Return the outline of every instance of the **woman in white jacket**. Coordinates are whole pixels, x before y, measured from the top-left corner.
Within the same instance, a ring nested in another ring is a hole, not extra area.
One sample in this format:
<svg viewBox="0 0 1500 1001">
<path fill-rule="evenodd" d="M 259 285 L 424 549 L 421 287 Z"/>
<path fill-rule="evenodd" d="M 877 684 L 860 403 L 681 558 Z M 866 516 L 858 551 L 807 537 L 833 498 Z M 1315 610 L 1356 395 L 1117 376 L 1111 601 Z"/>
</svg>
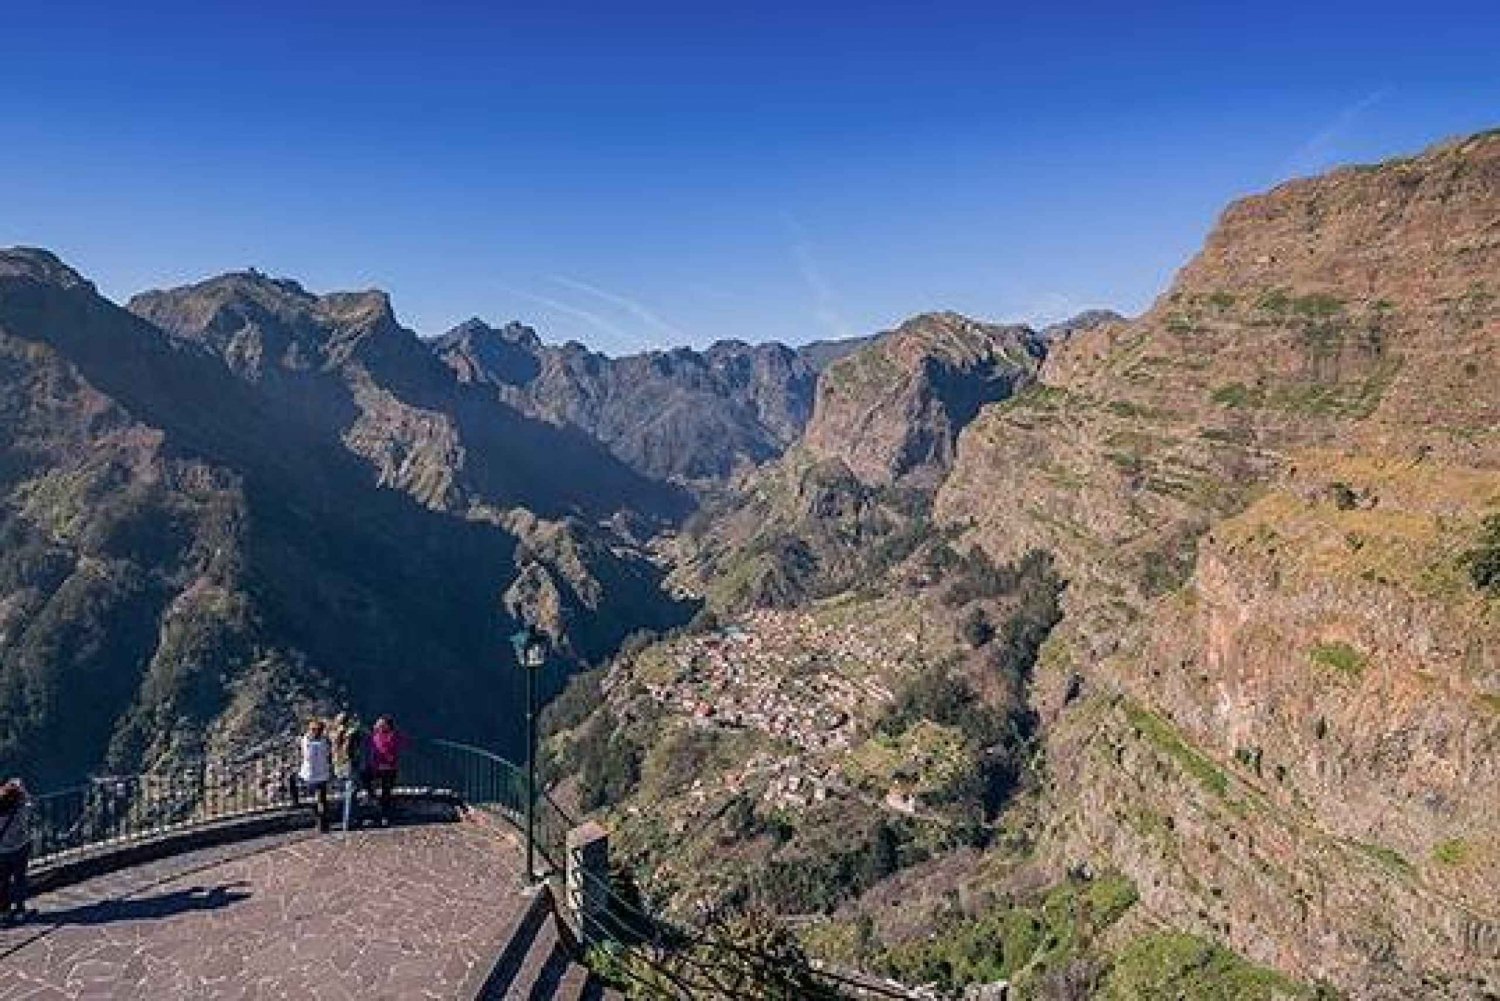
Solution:
<svg viewBox="0 0 1500 1001">
<path fill-rule="evenodd" d="M 329 786 L 332 778 L 332 744 L 325 732 L 325 725 L 322 720 L 314 719 L 308 724 L 307 731 L 301 739 L 301 761 L 298 773 L 299 778 L 314 797 L 316 803 L 315 812 L 319 832 L 326 832 L 329 828 L 328 799 Z"/>
</svg>

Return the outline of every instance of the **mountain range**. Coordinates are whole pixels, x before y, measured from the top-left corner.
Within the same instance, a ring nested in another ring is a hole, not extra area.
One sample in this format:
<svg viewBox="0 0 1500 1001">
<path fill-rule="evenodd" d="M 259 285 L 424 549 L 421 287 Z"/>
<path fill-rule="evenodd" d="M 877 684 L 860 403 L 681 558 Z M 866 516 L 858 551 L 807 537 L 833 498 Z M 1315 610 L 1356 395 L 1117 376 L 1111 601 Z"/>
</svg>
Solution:
<svg viewBox="0 0 1500 1001">
<path fill-rule="evenodd" d="M 555 793 L 608 822 L 646 897 L 684 919 L 736 911 L 794 916 L 802 947 L 825 961 L 953 990 L 1004 979 L 1020 997 L 1490 997 L 1500 986 L 1500 826 L 1500 152 L 1498 133 L 1282 186 L 1230 205 L 1197 255 L 1142 317 L 1095 310 L 1044 330 L 928 312 L 866 337 L 798 346 L 729 342 L 616 357 L 475 319 L 428 340 L 403 325 L 383 292 L 319 293 L 251 270 L 113 303 L 48 251 L 0 250 L 0 767 L 43 788 L 245 748 L 336 707 L 398 712 L 406 726 L 519 752 L 518 679 L 503 639 L 524 618 L 548 633 L 559 668 L 544 755 Z"/>
<path fill-rule="evenodd" d="M 25 766 L 38 783 L 72 781 L 89 770 L 131 770 L 226 748 L 286 726 L 320 700 L 409 707 L 413 725 L 496 739 L 513 752 L 517 736 L 507 722 L 518 682 L 495 663 L 501 637 L 521 615 L 550 632 L 564 664 L 604 659 L 627 633 L 685 622 L 697 606 L 663 590 L 664 568 L 646 543 L 693 511 L 700 492 L 782 454 L 812 419 L 818 367 L 866 343 L 816 345 L 812 361 L 785 345 L 732 343 L 609 359 L 573 343 L 551 347 L 519 323 L 495 329 L 476 319 L 429 341 L 400 324 L 384 292 L 311 293 L 295 281 L 250 270 L 135 296 L 122 308 L 102 298 L 87 280 L 45 250 L 0 250 L 0 337 L 11 362 L 5 372 L 4 576 L 1 580 L 0 766 Z"/>
<path fill-rule="evenodd" d="M 799 437 L 811 414 L 816 371 L 796 350 L 779 344 L 750 345 L 723 340 L 700 352 L 685 348 L 613 359 L 573 342 L 560 346 L 544 345 L 533 329 L 514 323 L 497 329 L 472 319 L 437 339 L 433 346 L 462 382 L 491 388 L 496 396 L 521 412 L 559 425 L 581 429 L 605 444 L 620 459 L 648 477 L 694 481 L 726 477 L 740 466 L 757 464 L 778 455 Z"/>
</svg>

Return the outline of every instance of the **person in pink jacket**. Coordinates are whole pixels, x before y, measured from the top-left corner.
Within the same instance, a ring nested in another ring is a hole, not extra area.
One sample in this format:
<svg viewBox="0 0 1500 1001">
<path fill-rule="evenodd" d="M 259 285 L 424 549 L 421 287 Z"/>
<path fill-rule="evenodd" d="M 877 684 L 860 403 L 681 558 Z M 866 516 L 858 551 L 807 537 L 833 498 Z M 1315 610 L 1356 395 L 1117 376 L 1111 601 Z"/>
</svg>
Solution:
<svg viewBox="0 0 1500 1001">
<path fill-rule="evenodd" d="M 397 729 L 390 716 L 382 716 L 377 719 L 370 736 L 367 759 L 379 789 L 379 819 L 381 826 L 389 826 L 392 794 L 399 771 L 400 757 L 408 743 L 406 735 Z"/>
</svg>

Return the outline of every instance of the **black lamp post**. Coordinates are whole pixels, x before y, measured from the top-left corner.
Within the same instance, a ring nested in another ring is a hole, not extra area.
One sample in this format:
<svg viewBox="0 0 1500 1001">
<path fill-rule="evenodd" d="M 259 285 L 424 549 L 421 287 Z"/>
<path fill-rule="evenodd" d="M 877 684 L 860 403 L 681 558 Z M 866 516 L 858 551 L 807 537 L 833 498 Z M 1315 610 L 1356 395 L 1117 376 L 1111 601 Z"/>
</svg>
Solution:
<svg viewBox="0 0 1500 1001">
<path fill-rule="evenodd" d="M 535 857 L 535 810 L 536 798 L 535 761 L 535 673 L 545 664 L 546 656 L 544 637 L 528 624 L 523 623 L 522 628 L 510 637 L 517 663 L 526 677 L 526 771 L 527 775 L 525 819 L 526 823 L 526 869 L 528 884 L 536 880 Z"/>
</svg>

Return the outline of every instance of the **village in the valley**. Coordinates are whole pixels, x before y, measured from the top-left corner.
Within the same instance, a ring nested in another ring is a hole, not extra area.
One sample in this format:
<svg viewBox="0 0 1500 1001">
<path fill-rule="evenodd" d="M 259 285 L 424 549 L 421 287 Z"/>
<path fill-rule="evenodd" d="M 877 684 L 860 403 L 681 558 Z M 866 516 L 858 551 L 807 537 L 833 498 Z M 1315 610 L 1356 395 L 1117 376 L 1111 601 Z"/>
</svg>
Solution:
<svg viewBox="0 0 1500 1001">
<path fill-rule="evenodd" d="M 870 793 L 851 787 L 849 754 L 869 739 L 873 721 L 894 701 L 894 681 L 914 668 L 924 654 L 924 639 L 914 619 L 907 629 L 892 623 L 906 617 L 823 609 L 815 612 L 759 610 L 709 633 L 683 636 L 654 650 L 650 662 L 637 665 L 632 677 L 640 692 L 687 727 L 767 737 L 764 747 L 730 770 L 696 779 L 687 793 L 690 816 L 710 813 L 729 797 L 750 793 L 765 807 L 797 810 L 832 799 L 854 795 L 870 800 Z M 904 813 L 913 810 L 909 798 L 898 789 L 872 797 L 887 807 Z"/>
</svg>

